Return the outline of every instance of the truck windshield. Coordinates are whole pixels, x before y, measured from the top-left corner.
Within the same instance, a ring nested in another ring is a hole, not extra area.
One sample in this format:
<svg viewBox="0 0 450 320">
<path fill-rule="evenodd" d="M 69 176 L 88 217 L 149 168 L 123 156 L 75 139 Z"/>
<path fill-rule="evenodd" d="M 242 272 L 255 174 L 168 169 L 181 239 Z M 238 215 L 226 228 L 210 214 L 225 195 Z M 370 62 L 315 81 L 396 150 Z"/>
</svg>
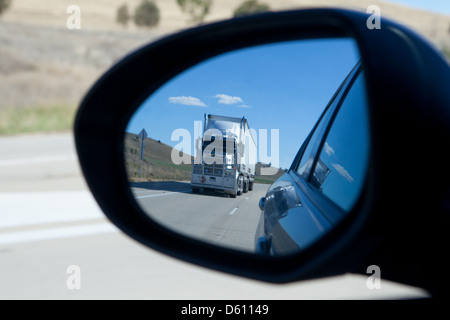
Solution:
<svg viewBox="0 0 450 320">
<path fill-rule="evenodd" d="M 220 120 L 212 120 L 212 119 L 208 121 L 207 129 L 216 129 L 221 131 L 222 135 L 233 134 L 239 134 L 240 130 L 240 123 L 233 122 Z"/>
<path fill-rule="evenodd" d="M 223 159 L 223 163 L 228 164 L 234 164 L 235 162 L 235 152 L 236 148 L 234 140 L 228 140 L 224 138 L 221 151 L 220 148 L 214 148 L 214 145 L 210 147 L 208 151 L 210 152 L 210 157 L 215 157 L 219 159 Z M 204 153 L 206 148 L 210 145 L 215 141 L 215 137 L 211 137 L 212 141 L 204 141 L 202 147 L 202 153 Z M 217 153 L 222 151 L 223 157 L 222 157 Z M 209 154 L 205 155 L 209 157 Z M 218 145 L 216 144 L 215 144 L 216 147 Z"/>
</svg>

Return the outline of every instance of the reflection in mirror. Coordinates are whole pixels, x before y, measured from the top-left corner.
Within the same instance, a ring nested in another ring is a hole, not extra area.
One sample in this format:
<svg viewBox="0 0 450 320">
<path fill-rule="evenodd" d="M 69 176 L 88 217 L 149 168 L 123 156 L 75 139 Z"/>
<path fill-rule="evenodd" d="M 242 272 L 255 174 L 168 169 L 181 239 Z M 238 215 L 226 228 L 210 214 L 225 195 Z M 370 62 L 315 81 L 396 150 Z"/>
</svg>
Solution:
<svg viewBox="0 0 450 320">
<path fill-rule="evenodd" d="M 124 155 L 130 188 L 138 204 L 148 216 L 167 228 L 187 236 L 216 245 L 257 254 L 278 255 L 289 254 L 303 249 L 321 237 L 349 211 L 354 202 L 345 200 L 347 190 L 356 198 L 362 187 L 368 152 L 368 134 L 361 133 L 358 141 L 346 145 L 347 133 L 367 132 L 363 83 L 354 88 L 355 94 L 348 104 L 359 103 L 357 124 L 345 115 L 336 130 L 345 133 L 341 136 L 325 138 L 324 133 L 334 112 L 338 110 L 352 82 L 348 76 L 359 62 L 359 54 L 355 41 L 347 38 L 283 42 L 252 47 L 234 51 L 211 58 L 181 73 L 156 91 L 139 107 L 127 126 L 124 144 Z M 321 212 L 320 204 L 308 198 L 302 190 L 302 184 L 311 186 L 324 202 L 334 202 L 333 192 L 337 192 L 336 207 L 340 214 Z M 309 175 L 299 174 L 299 169 L 294 160 L 300 148 L 308 150 L 304 157 L 311 157 Z M 359 151 L 366 154 L 358 157 L 357 173 L 347 166 L 356 163 L 345 156 L 346 152 L 353 155 Z M 325 109 L 328 116 L 324 116 L 308 145 L 304 143 Z M 354 188 L 348 186 L 339 192 L 339 183 L 353 184 Z M 318 162 L 314 160 L 316 154 L 321 154 Z M 327 156 L 334 150 L 334 157 Z"/>
</svg>

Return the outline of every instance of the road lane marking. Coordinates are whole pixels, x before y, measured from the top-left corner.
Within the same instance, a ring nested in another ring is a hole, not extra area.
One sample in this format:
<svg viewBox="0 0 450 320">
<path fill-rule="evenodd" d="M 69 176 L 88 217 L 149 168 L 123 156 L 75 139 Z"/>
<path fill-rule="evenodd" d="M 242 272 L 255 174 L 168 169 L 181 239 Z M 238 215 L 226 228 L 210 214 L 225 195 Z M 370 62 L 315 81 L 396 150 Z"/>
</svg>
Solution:
<svg viewBox="0 0 450 320">
<path fill-rule="evenodd" d="M 47 228 L 43 229 L 4 233 L 0 234 L 0 245 L 7 245 L 17 243 L 31 242 L 43 240 L 50 240 L 63 238 L 67 238 L 91 235 L 110 233 L 119 231 L 120 230 L 111 223 L 104 222 L 100 223 L 86 225 L 55 228 Z"/>
<path fill-rule="evenodd" d="M 138 191 L 132 190 L 133 194 L 144 193 L 159 192 L 161 191 L 159 190 L 152 190 Z"/>
<path fill-rule="evenodd" d="M 139 188 L 139 190 L 137 190 L 133 189 L 134 188 L 133 186 L 131 191 L 132 191 L 133 194 L 140 194 L 153 193 L 160 192 L 163 190 L 161 189 L 147 189 Z M 169 191 L 170 192 L 189 192 L 189 191 L 185 189 L 181 189 L 179 190 L 173 190 Z M 162 191 L 164 192 L 168 192 L 168 191 Z"/>
<path fill-rule="evenodd" d="M 86 190 L 81 190 L 77 191 L 61 191 L 39 192 L 0 193 L 0 228 L 15 227 L 60 222 L 67 222 L 103 218 L 105 217 L 102 211 L 95 201 L 91 193 Z"/>
<path fill-rule="evenodd" d="M 238 209 L 239 208 L 235 208 L 227 214 L 232 215 L 238 210 Z"/>
<path fill-rule="evenodd" d="M 159 194 L 155 194 L 142 196 L 135 197 L 135 199 L 140 199 L 144 198 L 157 197 L 170 195 L 184 193 L 189 193 L 192 191 L 183 191 L 179 192 L 168 192 Z"/>
<path fill-rule="evenodd" d="M 248 197 L 244 198 L 247 200 L 250 198 Z"/>
<path fill-rule="evenodd" d="M 5 166 L 25 165 L 26 164 L 47 163 L 51 162 L 70 161 L 77 160 L 77 156 L 74 154 L 70 155 L 64 155 L 46 156 L 38 157 L 24 158 L 16 159 L 0 160 L 0 167 Z"/>
</svg>

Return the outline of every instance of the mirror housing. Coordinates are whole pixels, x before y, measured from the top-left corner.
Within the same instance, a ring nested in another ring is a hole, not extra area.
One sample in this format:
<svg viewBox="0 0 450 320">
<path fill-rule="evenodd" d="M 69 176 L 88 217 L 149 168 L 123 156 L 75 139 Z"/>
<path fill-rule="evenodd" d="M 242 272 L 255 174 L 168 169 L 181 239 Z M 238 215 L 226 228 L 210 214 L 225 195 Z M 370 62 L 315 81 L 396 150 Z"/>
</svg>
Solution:
<svg viewBox="0 0 450 320">
<path fill-rule="evenodd" d="M 263 197 L 261 197 L 259 201 L 259 209 L 262 211 L 264 211 L 264 206 L 266 198 L 265 196 Z"/>
<path fill-rule="evenodd" d="M 449 210 L 442 203 L 450 187 L 448 170 L 440 170 L 438 175 L 430 173 L 436 162 L 445 165 L 447 157 L 443 146 L 450 145 L 449 125 L 450 121 L 449 66 L 441 54 L 419 36 L 399 25 L 384 19 L 381 30 L 369 30 L 366 25 L 368 14 L 338 9 L 311 9 L 305 10 L 260 14 L 202 26 L 163 38 L 132 53 L 112 67 L 92 88 L 81 103 L 74 126 L 77 150 L 81 166 L 88 185 L 99 205 L 111 221 L 132 238 L 154 249 L 185 261 L 224 272 L 274 283 L 281 283 L 341 274 L 351 272 L 365 274 L 367 266 L 375 264 L 380 267 L 384 278 L 426 288 L 430 292 L 439 294 L 446 290 L 449 281 L 435 270 L 446 262 L 445 255 L 449 241 L 445 235 L 449 225 Z M 279 41 L 350 36 L 357 41 L 365 68 L 373 150 L 368 179 L 363 193 L 354 209 L 337 227 L 310 247 L 298 254 L 272 259 L 217 247 L 183 236 L 164 228 L 144 214 L 134 201 L 128 186 L 123 157 L 123 142 L 126 125 L 137 107 L 153 92 L 176 75 L 194 65 L 218 54 L 249 46 Z M 410 157 L 406 156 L 419 148 L 419 152 Z M 419 167 L 426 170 L 412 175 Z M 393 179 L 402 183 L 400 189 Z"/>
</svg>

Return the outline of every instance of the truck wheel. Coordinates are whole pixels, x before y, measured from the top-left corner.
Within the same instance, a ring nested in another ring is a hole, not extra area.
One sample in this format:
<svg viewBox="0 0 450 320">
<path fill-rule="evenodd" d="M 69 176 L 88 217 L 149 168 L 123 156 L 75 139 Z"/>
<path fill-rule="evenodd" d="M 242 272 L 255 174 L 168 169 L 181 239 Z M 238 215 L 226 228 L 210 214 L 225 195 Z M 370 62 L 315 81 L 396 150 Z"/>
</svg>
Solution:
<svg viewBox="0 0 450 320">
<path fill-rule="evenodd" d="M 193 193 L 199 193 L 200 192 L 200 188 L 194 187 L 191 188 Z"/>
<path fill-rule="evenodd" d="M 249 183 L 248 182 L 244 182 L 243 193 L 247 193 L 249 190 Z"/>
<path fill-rule="evenodd" d="M 248 190 L 251 191 L 253 190 L 253 184 L 255 183 L 251 182 L 250 181 Z"/>
<path fill-rule="evenodd" d="M 244 182 L 243 177 L 239 177 L 238 180 L 238 187 L 237 194 L 238 196 L 242 195 L 243 187 Z"/>
</svg>

